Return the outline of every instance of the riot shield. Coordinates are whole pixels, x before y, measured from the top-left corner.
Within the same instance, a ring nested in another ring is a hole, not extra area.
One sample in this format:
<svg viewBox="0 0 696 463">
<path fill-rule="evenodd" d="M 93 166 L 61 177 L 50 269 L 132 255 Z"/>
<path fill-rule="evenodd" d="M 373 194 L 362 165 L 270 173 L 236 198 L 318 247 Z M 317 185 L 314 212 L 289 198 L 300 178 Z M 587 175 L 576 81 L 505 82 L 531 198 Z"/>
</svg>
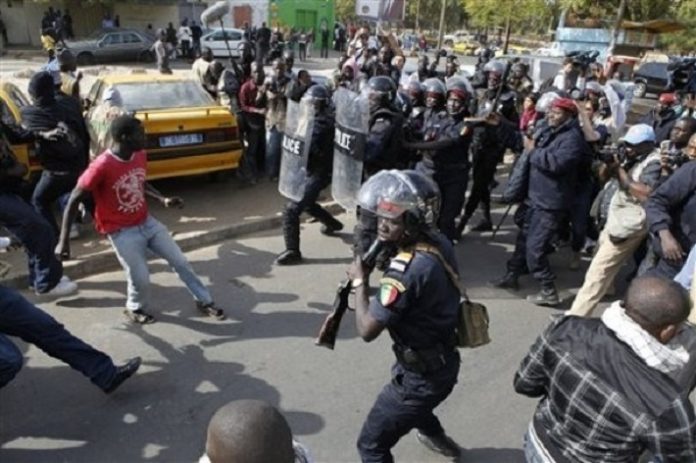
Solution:
<svg viewBox="0 0 696 463">
<path fill-rule="evenodd" d="M 367 94 L 363 93 L 359 94 L 343 88 L 339 88 L 334 95 L 335 112 L 336 110 L 332 188 L 332 195 L 335 201 L 347 210 L 355 209 L 357 205 L 357 195 L 362 182 L 363 164 L 367 134 L 369 130 L 369 108 Z"/>
<path fill-rule="evenodd" d="M 314 107 L 310 100 L 302 99 L 299 103 L 289 99 L 287 103 L 287 112 L 285 128 L 282 141 L 281 163 L 278 188 L 280 193 L 287 198 L 294 201 L 300 201 L 303 197 L 307 179 L 307 171 L 309 152 L 313 127 L 314 115 Z"/>
</svg>

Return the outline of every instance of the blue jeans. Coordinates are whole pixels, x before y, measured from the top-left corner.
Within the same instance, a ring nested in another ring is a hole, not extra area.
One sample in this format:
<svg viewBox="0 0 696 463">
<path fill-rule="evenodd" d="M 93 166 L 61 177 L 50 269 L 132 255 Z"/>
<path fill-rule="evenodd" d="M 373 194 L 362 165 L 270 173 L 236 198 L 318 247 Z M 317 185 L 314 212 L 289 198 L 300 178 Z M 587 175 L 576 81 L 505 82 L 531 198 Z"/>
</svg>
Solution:
<svg viewBox="0 0 696 463">
<path fill-rule="evenodd" d="M 38 213 L 42 215 L 46 221 L 50 224 L 56 236 L 60 233 L 60 230 L 54 216 L 52 208 L 55 202 L 63 195 L 72 191 L 76 185 L 79 174 L 75 172 L 65 174 L 61 174 L 44 170 L 34 190 L 32 198 L 32 204 Z"/>
<path fill-rule="evenodd" d="M 10 382 L 21 368 L 23 359 L 20 351 L 5 335 L 18 337 L 29 343 L 34 344 L 47 354 L 64 362 L 90 379 L 94 384 L 103 389 L 109 387 L 117 371 L 110 357 L 74 336 L 52 317 L 26 300 L 16 291 L 0 286 L 0 388 Z"/>
<path fill-rule="evenodd" d="M 51 226 L 32 206 L 17 195 L 8 193 L 0 193 L 0 224 L 8 229 L 22 244 L 27 254 L 29 279 L 30 286 L 38 293 L 44 293 L 52 289 L 59 281 L 63 275 L 63 268 L 61 262 L 56 259 L 54 252 L 57 243 L 57 239 Z"/>
<path fill-rule="evenodd" d="M 127 280 L 127 309 L 134 311 L 147 308 L 149 298 L 149 270 L 147 260 L 147 251 L 150 251 L 167 262 L 177 274 L 197 302 L 207 304 L 213 302 L 210 293 L 193 271 L 188 261 L 164 225 L 149 215 L 146 220 L 140 225 L 125 228 L 107 235 L 126 274 Z"/>
<path fill-rule="evenodd" d="M 275 126 L 268 131 L 268 138 L 265 161 L 265 166 L 266 172 L 269 178 L 276 178 L 279 176 L 281 152 L 281 147 L 283 136 L 283 132 L 279 131 Z"/>
<path fill-rule="evenodd" d="M 524 450 L 525 456 L 527 463 L 544 463 L 544 460 L 535 446 L 532 442 L 528 431 L 524 437 Z"/>
<path fill-rule="evenodd" d="M 694 283 L 692 280 L 694 273 L 694 268 L 696 265 L 696 245 L 691 250 L 685 263 L 681 270 L 674 278 L 674 280 L 684 287 L 688 292 L 691 288 Z"/>
</svg>

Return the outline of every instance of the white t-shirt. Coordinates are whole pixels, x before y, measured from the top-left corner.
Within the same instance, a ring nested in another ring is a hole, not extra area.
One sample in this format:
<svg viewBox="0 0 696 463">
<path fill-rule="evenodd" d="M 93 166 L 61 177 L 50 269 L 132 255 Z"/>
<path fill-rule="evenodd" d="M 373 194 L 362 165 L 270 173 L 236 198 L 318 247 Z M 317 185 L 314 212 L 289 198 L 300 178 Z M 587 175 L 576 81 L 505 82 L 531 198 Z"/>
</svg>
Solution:
<svg viewBox="0 0 696 463">
<path fill-rule="evenodd" d="M 178 30 L 177 36 L 179 40 L 184 41 L 190 41 L 191 39 L 192 34 L 191 29 L 187 26 L 181 26 Z"/>
</svg>

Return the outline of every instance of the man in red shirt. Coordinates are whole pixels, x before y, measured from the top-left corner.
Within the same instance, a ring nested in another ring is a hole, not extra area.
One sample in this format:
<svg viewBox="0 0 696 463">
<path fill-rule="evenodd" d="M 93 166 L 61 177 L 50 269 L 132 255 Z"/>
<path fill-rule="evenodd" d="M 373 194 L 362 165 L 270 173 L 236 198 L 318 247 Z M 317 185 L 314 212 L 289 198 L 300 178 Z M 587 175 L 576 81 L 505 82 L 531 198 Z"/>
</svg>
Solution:
<svg viewBox="0 0 696 463">
<path fill-rule="evenodd" d="M 95 205 L 95 225 L 98 231 L 107 236 L 126 274 L 128 283 L 128 295 L 125 314 L 134 323 L 146 324 L 154 322 L 154 317 L 146 311 L 149 300 L 149 272 L 146 255 L 148 250 L 166 260 L 178 275 L 195 299 L 198 309 L 207 315 L 220 319 L 224 318 L 224 312 L 215 305 L 209 292 L 193 271 L 185 256 L 170 235 L 166 227 L 149 214 L 145 193 L 161 201 L 167 207 L 182 207 L 183 201 L 178 197 L 165 197 L 146 182 L 147 157 L 144 150 L 145 134 L 141 122 L 132 116 L 124 115 L 115 119 L 111 126 L 113 145 L 94 160 L 80 177 L 72 193 L 64 215 L 60 239 L 56 251 L 63 259 L 70 258 L 68 233 L 80 199 L 88 192 L 92 194 Z"/>
<path fill-rule="evenodd" d="M 245 137 L 244 142 L 246 147 L 242 161 L 242 169 L 243 175 L 250 183 L 255 184 L 259 173 L 258 164 L 264 153 L 265 137 L 266 94 L 265 77 L 263 67 L 254 62 L 251 66 L 251 77 L 242 85 L 239 95 L 240 104 L 244 118 L 245 128 Z"/>
</svg>

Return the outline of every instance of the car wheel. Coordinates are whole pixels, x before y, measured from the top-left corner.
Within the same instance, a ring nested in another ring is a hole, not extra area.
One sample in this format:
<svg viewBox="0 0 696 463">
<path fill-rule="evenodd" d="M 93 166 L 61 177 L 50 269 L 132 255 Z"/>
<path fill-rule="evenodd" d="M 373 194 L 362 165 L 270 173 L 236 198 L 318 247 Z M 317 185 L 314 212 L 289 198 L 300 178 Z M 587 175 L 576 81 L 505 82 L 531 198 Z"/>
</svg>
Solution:
<svg viewBox="0 0 696 463">
<path fill-rule="evenodd" d="M 147 63 L 151 63 L 155 61 L 155 57 L 153 53 L 149 50 L 145 50 L 140 53 L 140 54 L 137 61 Z"/>
<path fill-rule="evenodd" d="M 633 93 L 635 98 L 644 98 L 647 92 L 647 86 L 645 82 L 636 82 L 635 85 Z"/>
<path fill-rule="evenodd" d="M 78 65 L 93 65 L 97 62 L 93 54 L 88 52 L 79 53 L 76 59 Z"/>
</svg>

